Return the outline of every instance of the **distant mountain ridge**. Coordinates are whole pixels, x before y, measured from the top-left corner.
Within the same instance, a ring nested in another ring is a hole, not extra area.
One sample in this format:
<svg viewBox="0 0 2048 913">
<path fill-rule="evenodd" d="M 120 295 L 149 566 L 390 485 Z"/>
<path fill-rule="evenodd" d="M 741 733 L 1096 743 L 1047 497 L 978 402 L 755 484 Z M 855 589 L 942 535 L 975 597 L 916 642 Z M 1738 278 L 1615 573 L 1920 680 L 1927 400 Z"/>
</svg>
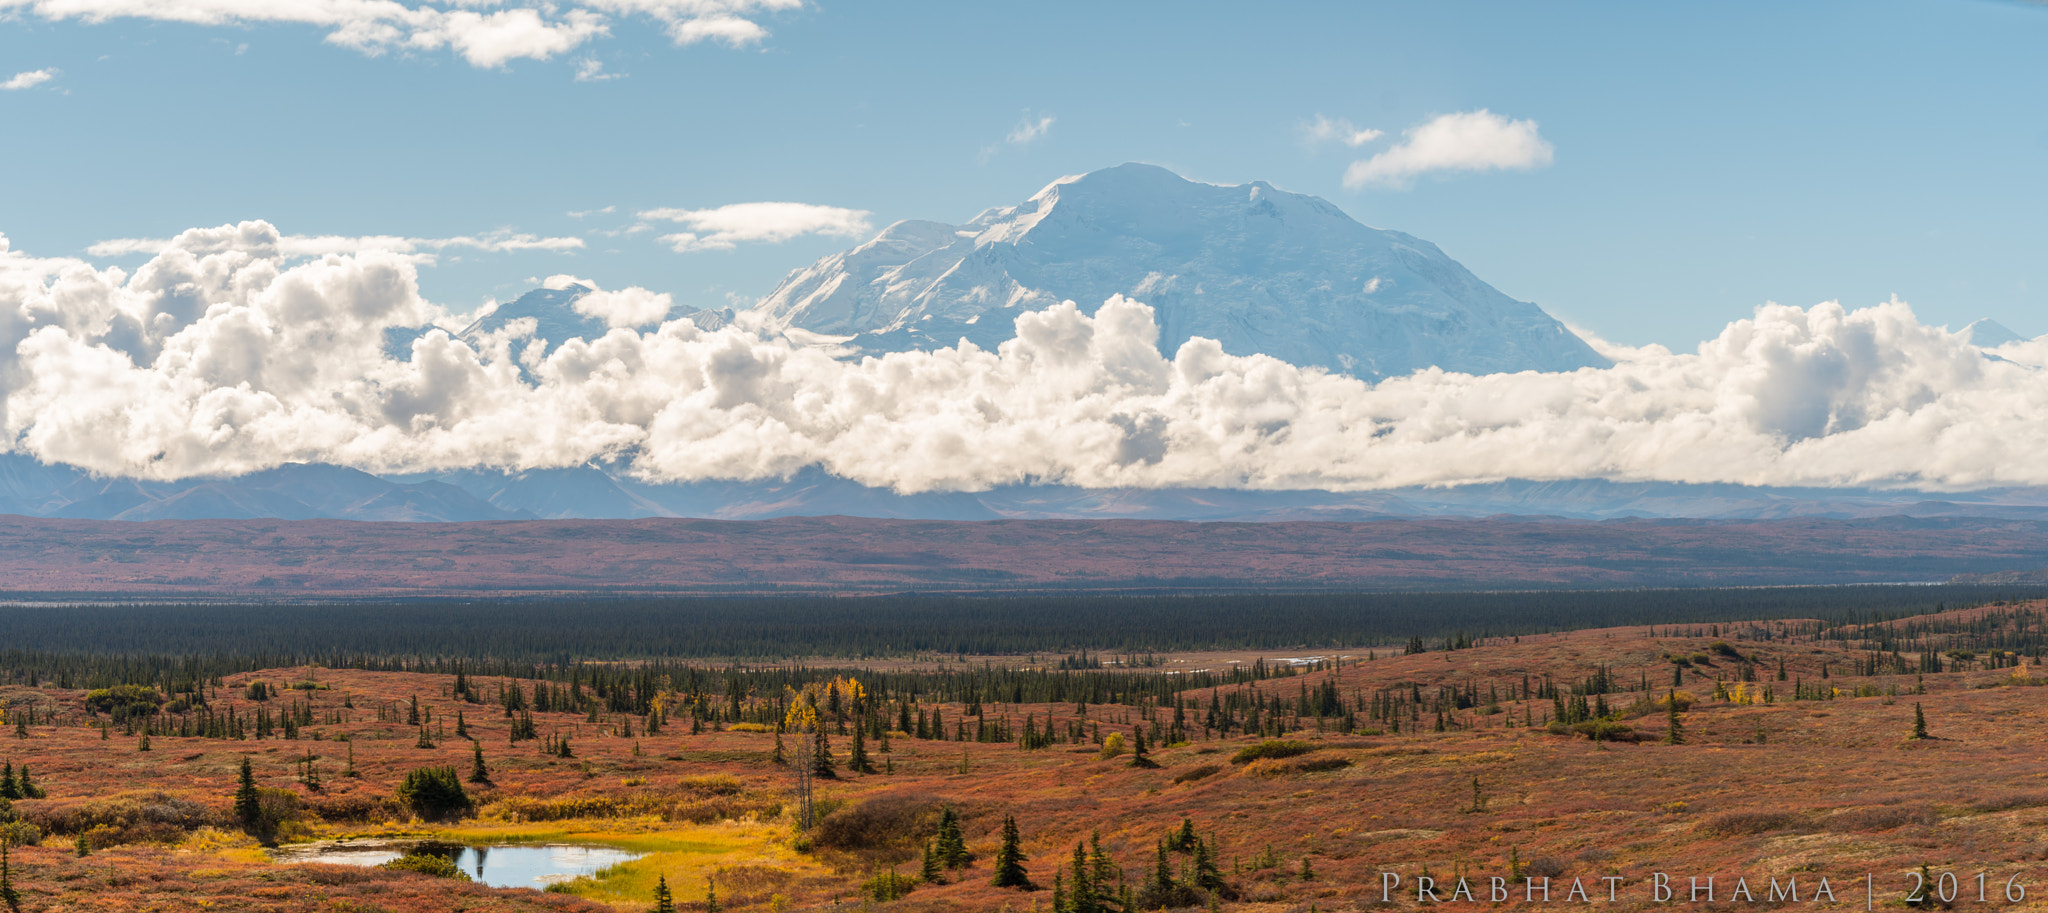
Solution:
<svg viewBox="0 0 2048 913">
<path fill-rule="evenodd" d="M 1975 519 L 1728 521 L 1419 518 L 1370 522 L 1194 523 L 1141 520 L 1003 520 L 984 523 L 827 517 L 742 522 L 704 519 L 554 520 L 429 524 L 263 519 L 166 521 L 144 524 L 0 516 L 0 590 L 20 599 L 130 598 L 283 602 L 363 597 L 834 593 L 1267 592 L 1749 586 L 1930 582 L 2048 564 L 2048 522 Z"/>
<path fill-rule="evenodd" d="M 0 456 L 0 513 L 83 519 L 333 519 L 433 522 L 516 519 L 629 519 L 675 517 L 745 520 L 832 515 L 913 520 L 1122 519 L 1221 521 L 1339 521 L 1431 517 L 1545 516 L 1572 519 L 1868 519 L 1886 517 L 2048 519 L 2048 489 L 2011 489 L 1958 493 L 1848 489 L 1805 489 L 1592 480 L 1502 482 L 1452 487 L 1350 492 L 1205 489 L 1086 489 L 1064 486 L 1016 485 L 979 492 L 900 493 L 861 485 L 811 468 L 784 480 L 650 484 L 595 466 L 509 472 L 481 469 L 382 477 L 337 466 L 292 464 L 235 478 L 154 482 L 98 478 L 71 467 L 49 466 L 17 454 Z"/>
<path fill-rule="evenodd" d="M 0 513 L 40 517 L 132 521 L 203 519 L 341 519 L 420 522 L 450 522 L 528 518 L 533 515 L 500 509 L 455 486 L 432 480 L 399 483 L 346 467 L 294 463 L 230 479 L 199 478 L 168 482 L 96 477 L 72 467 L 49 466 L 17 454 L 0 454 Z"/>
<path fill-rule="evenodd" d="M 1469 373 L 1567 370 L 1610 363 L 1541 308 L 1500 293 L 1428 242 L 1403 233 L 1369 228 L 1320 198 L 1278 190 L 1265 182 L 1226 186 L 1193 182 L 1157 165 L 1126 164 L 1056 181 L 1019 206 L 988 210 L 961 227 L 926 221 L 900 221 L 862 245 L 793 272 L 756 307 L 776 327 L 839 337 L 866 353 L 947 348 L 964 339 L 988 350 L 1013 337 L 1016 316 L 1071 300 L 1090 314 L 1112 295 L 1125 295 L 1154 307 L 1161 330 L 1160 349 L 1168 356 L 1193 335 L 1217 339 L 1231 355 L 1262 354 L 1373 380 L 1430 367 Z"/>
</svg>

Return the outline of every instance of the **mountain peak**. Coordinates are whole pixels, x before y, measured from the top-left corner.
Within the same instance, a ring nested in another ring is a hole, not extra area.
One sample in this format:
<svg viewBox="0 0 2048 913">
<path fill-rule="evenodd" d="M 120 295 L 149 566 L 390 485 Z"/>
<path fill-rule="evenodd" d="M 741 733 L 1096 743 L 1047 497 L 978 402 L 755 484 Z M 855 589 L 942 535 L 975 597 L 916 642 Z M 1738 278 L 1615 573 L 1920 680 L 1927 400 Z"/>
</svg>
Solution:
<svg viewBox="0 0 2048 913">
<path fill-rule="evenodd" d="M 1969 344 L 1983 349 L 1994 348 L 2013 342 L 2023 341 L 2025 337 L 1993 320 L 1987 318 L 1978 320 L 1968 325 L 1958 334 Z"/>
<path fill-rule="evenodd" d="M 1161 326 L 1161 351 L 1169 355 L 1194 335 L 1216 339 L 1233 355 L 1263 354 L 1367 378 L 1393 376 L 1432 366 L 1472 373 L 1570 369 L 1608 363 L 1539 307 L 1498 293 L 1427 241 L 1362 225 L 1327 200 L 1277 189 L 1262 181 L 1227 186 L 1192 181 L 1156 164 L 1128 163 L 1054 181 L 1019 205 L 985 211 L 964 225 L 900 222 L 863 245 L 794 272 L 758 306 L 772 325 L 852 338 L 851 344 L 869 353 L 950 347 L 963 339 L 990 350 L 1013 336 L 1016 316 L 1071 300 L 1090 313 L 1115 294 L 1151 304 Z"/>
</svg>

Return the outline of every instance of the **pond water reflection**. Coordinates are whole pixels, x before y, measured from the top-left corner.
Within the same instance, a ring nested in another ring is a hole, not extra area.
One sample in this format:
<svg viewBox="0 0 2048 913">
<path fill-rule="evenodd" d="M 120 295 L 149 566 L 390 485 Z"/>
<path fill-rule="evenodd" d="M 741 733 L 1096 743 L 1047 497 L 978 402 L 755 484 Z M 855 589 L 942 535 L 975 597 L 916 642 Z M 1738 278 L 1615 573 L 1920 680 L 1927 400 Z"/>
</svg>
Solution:
<svg viewBox="0 0 2048 913">
<path fill-rule="evenodd" d="M 272 857 L 284 863 L 319 863 L 371 866 L 394 860 L 408 853 L 428 853 L 453 860 L 461 870 L 477 882 L 496 887 L 518 887 L 541 888 L 550 883 L 592 874 L 606 867 L 639 858 L 641 854 L 606 846 L 567 844 L 480 845 L 440 842 L 355 841 L 280 848 Z"/>
</svg>

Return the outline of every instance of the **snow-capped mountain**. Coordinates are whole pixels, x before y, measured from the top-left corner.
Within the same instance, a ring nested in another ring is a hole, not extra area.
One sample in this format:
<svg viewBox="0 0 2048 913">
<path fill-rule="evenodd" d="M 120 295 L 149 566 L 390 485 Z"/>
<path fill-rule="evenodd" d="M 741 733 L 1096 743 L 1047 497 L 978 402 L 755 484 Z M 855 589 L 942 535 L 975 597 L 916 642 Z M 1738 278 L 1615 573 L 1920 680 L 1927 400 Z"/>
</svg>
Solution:
<svg viewBox="0 0 2048 913">
<path fill-rule="evenodd" d="M 597 290 L 584 284 L 565 283 L 559 286 L 538 288 L 498 307 L 473 322 L 456 336 L 465 342 L 477 347 L 485 335 L 500 331 L 522 319 L 533 319 L 532 338 L 546 340 L 550 350 L 571 338 L 595 340 L 603 336 L 611 329 L 602 318 L 576 311 L 576 302 Z M 731 309 L 711 309 L 689 310 L 677 309 L 664 318 L 688 317 L 702 329 L 717 329 L 730 322 L 734 315 Z"/>
<path fill-rule="evenodd" d="M 1609 363 L 1537 305 L 1512 299 L 1480 280 L 1429 242 L 1399 232 L 1368 228 L 1321 198 L 1277 190 L 1264 182 L 1225 186 L 1189 181 L 1160 166 L 1127 164 L 1056 181 L 1019 206 L 990 210 L 961 226 L 922 221 L 897 222 L 866 243 L 793 272 L 758 306 L 774 326 L 842 337 L 866 353 L 950 347 L 963 338 L 991 350 L 1014 335 L 1015 316 L 1071 300 L 1090 313 L 1112 295 L 1123 294 L 1153 306 L 1161 327 L 1160 349 L 1169 355 L 1193 335 L 1217 339 L 1233 355 L 1263 354 L 1374 380 L 1432 366 L 1468 373 L 1566 370 Z"/>
<path fill-rule="evenodd" d="M 1960 335 L 1970 344 L 1983 349 L 1995 348 L 2009 343 L 2023 341 L 2024 337 L 1994 320 L 1984 318 L 1973 322 L 1960 331 Z"/>
</svg>

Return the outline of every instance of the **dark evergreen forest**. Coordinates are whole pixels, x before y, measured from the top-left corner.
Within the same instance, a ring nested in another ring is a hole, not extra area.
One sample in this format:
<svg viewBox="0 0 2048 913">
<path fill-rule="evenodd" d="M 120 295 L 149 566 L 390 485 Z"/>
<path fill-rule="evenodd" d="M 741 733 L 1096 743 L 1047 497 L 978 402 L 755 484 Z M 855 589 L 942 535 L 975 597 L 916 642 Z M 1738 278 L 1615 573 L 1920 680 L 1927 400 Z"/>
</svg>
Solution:
<svg viewBox="0 0 2048 913">
<path fill-rule="evenodd" d="M 455 676 L 446 693 L 473 703 L 497 704 L 521 722 L 512 738 L 537 738 L 532 711 L 579 711 L 594 723 L 629 714 L 651 733 L 680 711 L 692 725 L 775 724 L 799 690 L 824 687 L 834 718 L 885 733 L 888 723 L 915 738 L 1019 742 L 1031 747 L 1087 737 L 1069 720 L 1068 731 L 981 707 L 1050 702 L 1137 707 L 1156 739 L 1182 740 L 1191 732 L 1271 732 L 1335 716 L 1346 733 L 1365 720 L 1399 728 L 1434 712 L 1438 728 L 1458 725 L 1458 711 L 1503 699 L 1497 683 L 1340 693 L 1327 678 L 1288 701 L 1241 687 L 1265 679 L 1312 674 L 1379 655 L 1463 649 L 1494 640 L 1572 629 L 1643 624 L 1669 637 L 1726 637 L 1738 643 L 1789 638 L 1830 641 L 1865 654 L 1848 674 L 1872 675 L 2015 666 L 2048 655 L 2048 613 L 2015 603 L 2042 593 L 2015 587 L 1827 587 L 1797 588 L 1315 596 L 1237 596 L 558 601 L 310 605 L 49 605 L 0 607 L 9 638 L 0 650 L 0 683 L 88 690 L 87 707 L 130 732 L 258 739 L 320 722 L 298 690 L 322 688 L 318 668 L 425 672 Z M 1662 685 L 1597 669 L 1583 682 L 1524 678 L 1505 692 L 1511 699 L 1550 698 L 1560 725 L 1606 716 L 1609 694 L 1652 695 Z M 1155 667 L 1155 652 L 1251 649 L 1283 656 L 1171 674 Z M 227 689 L 223 675 L 301 666 L 305 680 Z M 1765 682 L 1773 671 L 1749 664 L 1737 646 L 1719 642 L 1743 682 Z M 1833 700 L 1836 690 L 1797 680 L 1778 687 L 1790 699 Z M 918 669 L 853 668 L 848 661 L 880 656 L 923 658 Z M 60 708 L 25 706 L 23 717 L 86 725 L 92 720 Z M 1936 619 L 1896 620 L 1988 602 L 1990 611 Z M 397 720 L 407 709 L 400 702 L 378 705 L 379 719 Z M 1214 688 L 1207 708 L 1184 695 Z M 995 655 L 1026 655 L 1031 662 L 995 661 Z M 850 710 L 828 695 L 855 694 Z M 951 720 L 940 704 L 965 706 Z"/>
<path fill-rule="evenodd" d="M 1598 591 L 1150 596 L 710 598 L 552 599 L 331 604 L 89 604 L 0 606 L 0 654 L 207 658 L 222 667 L 261 668 L 307 663 L 350 666 L 365 658 L 457 659 L 539 664 L 648 659 L 709 659 L 746 662 L 937 655 L 974 656 L 1079 652 L 1130 654 L 1202 650 L 1312 650 L 1508 636 L 1618 625 L 1711 623 L 1753 619 L 1811 618 L 1839 625 L 1938 611 L 1940 607 L 2043 596 L 2044 588 L 1975 586 L 1842 586 Z"/>
</svg>

